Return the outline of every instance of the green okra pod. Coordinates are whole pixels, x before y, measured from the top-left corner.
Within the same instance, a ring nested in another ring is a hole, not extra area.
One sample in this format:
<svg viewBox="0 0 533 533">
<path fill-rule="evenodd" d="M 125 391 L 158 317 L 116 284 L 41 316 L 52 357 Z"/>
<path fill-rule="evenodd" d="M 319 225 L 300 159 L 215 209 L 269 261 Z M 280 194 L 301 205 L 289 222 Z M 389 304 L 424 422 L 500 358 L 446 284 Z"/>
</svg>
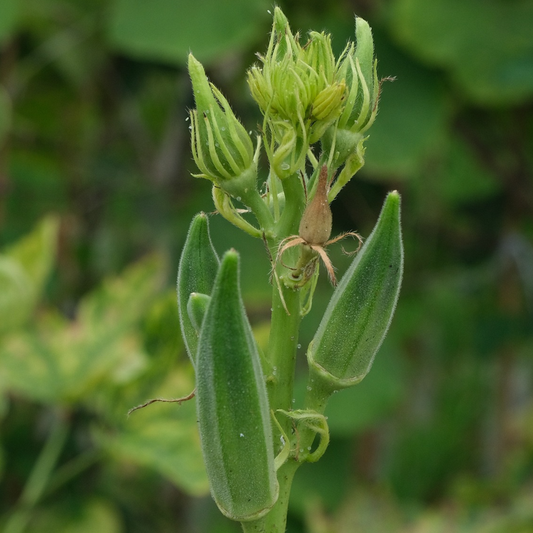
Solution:
<svg viewBox="0 0 533 533">
<path fill-rule="evenodd" d="M 197 395 L 198 420 L 203 454 L 212 494 L 221 512 L 233 520 L 244 521 L 257 519 L 267 513 L 277 500 L 278 488 L 275 470 L 272 431 L 267 392 L 257 347 L 246 314 L 240 294 L 239 281 L 239 257 L 235 250 L 227 251 L 222 260 L 200 332 L 197 366 Z"/>
<path fill-rule="evenodd" d="M 198 338 L 198 332 L 191 320 L 187 307 L 191 293 L 195 292 L 209 295 L 212 290 L 219 264 L 219 260 L 210 238 L 209 231 L 208 218 L 205 213 L 199 213 L 194 218 L 190 226 L 179 264 L 177 282 L 177 299 L 181 330 L 187 352 L 192 363 L 196 366 Z"/>
<path fill-rule="evenodd" d="M 192 325 L 199 336 L 202 323 L 210 300 L 210 296 L 200 293 L 194 292 L 190 294 L 187 306 L 188 315 Z"/>
<path fill-rule="evenodd" d="M 403 247 L 401 238 L 400 215 L 400 195 L 395 191 L 388 194 L 376 226 L 338 285 L 327 308 L 307 354 L 312 379 L 317 379 L 330 391 L 356 384 L 362 380 L 370 369 L 375 355 L 381 345 L 389 327 L 398 300 L 403 270 Z"/>
</svg>

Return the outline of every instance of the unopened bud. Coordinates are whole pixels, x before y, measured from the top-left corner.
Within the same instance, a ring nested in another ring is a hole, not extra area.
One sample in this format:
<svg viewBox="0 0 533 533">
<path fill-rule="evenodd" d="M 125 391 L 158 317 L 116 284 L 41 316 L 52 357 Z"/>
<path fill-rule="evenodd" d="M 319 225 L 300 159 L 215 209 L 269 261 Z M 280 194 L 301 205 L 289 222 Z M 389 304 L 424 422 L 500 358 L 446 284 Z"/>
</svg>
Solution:
<svg viewBox="0 0 533 533">
<path fill-rule="evenodd" d="M 356 44 L 350 42 L 344 52 L 339 65 L 336 76 L 337 80 L 344 80 L 347 87 L 347 95 L 344 109 L 335 127 L 330 128 L 322 138 L 323 149 L 327 151 L 334 149 L 336 155 L 334 159 L 335 166 L 339 166 L 357 151 L 365 132 L 369 129 L 375 119 L 377 113 L 379 90 L 373 41 L 371 29 L 366 21 L 359 17 L 356 20 Z"/>
<path fill-rule="evenodd" d="M 249 135 L 243 126 L 235 116 L 227 100 L 213 84 L 209 83 L 202 66 L 190 53 L 188 65 L 196 102 L 196 109 L 191 111 L 191 141 L 193 157 L 201 173 L 195 176 L 209 179 L 235 197 L 240 196 L 242 192 L 256 187 L 257 171 L 252 142 Z"/>
</svg>

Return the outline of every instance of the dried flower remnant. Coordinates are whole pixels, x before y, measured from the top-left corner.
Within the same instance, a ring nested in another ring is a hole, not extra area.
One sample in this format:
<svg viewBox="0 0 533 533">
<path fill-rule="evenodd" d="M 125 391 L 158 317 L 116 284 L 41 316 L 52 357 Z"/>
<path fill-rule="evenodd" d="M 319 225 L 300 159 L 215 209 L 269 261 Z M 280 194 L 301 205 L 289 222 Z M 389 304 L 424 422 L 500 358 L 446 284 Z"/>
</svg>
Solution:
<svg viewBox="0 0 533 533">
<path fill-rule="evenodd" d="M 298 278 L 304 275 L 306 281 L 310 276 L 308 264 L 316 264 L 316 253 L 322 259 L 332 285 L 336 285 L 336 278 L 333 265 L 325 249 L 329 245 L 339 241 L 349 236 L 359 239 L 359 246 L 353 254 L 359 250 L 363 242 L 361 236 L 355 232 L 345 232 L 330 240 L 332 225 L 332 214 L 328 199 L 329 186 L 327 165 L 323 165 L 320 171 L 317 189 L 315 194 L 303 213 L 299 228 L 299 234 L 290 236 L 281 241 L 278 249 L 277 260 L 281 262 L 284 253 L 289 249 L 302 244 L 304 250 L 297 265 L 294 269 L 293 277 Z M 309 255 L 308 251 L 315 252 Z M 313 266 L 311 273 L 315 270 Z"/>
</svg>

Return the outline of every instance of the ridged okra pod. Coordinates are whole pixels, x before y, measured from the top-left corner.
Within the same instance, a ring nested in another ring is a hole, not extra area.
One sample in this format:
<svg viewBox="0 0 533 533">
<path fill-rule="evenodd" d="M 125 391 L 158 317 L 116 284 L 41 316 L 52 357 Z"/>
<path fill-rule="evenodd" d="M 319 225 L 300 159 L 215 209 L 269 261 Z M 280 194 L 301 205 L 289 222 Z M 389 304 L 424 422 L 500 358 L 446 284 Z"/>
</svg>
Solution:
<svg viewBox="0 0 533 533">
<path fill-rule="evenodd" d="M 276 501 L 278 494 L 278 487 L 274 465 L 274 456 L 270 413 L 266 388 L 257 347 L 246 314 L 241 297 L 239 285 L 239 257 L 235 250 L 227 251 L 222 260 L 200 332 L 197 367 L 197 408 L 202 450 L 213 497 L 223 514 L 234 520 L 243 521 L 254 520 L 266 514 Z"/>
<path fill-rule="evenodd" d="M 199 213 L 194 218 L 191 223 L 178 267 L 177 286 L 177 293 L 178 307 L 181 330 L 187 352 L 192 363 L 196 367 L 198 339 L 198 332 L 191 320 L 187 307 L 192 292 L 209 295 L 212 290 L 219 264 L 219 260 L 210 238 L 209 231 L 208 218 L 205 213 Z"/>
<path fill-rule="evenodd" d="M 400 222 L 400 195 L 395 191 L 388 194 L 376 226 L 338 285 L 329 303 L 315 336 L 310 345 L 307 354 L 312 379 L 317 379 L 325 389 L 331 391 L 356 384 L 362 380 L 369 371 L 375 356 L 388 330 L 398 299 L 403 270 L 403 249 Z"/>
</svg>

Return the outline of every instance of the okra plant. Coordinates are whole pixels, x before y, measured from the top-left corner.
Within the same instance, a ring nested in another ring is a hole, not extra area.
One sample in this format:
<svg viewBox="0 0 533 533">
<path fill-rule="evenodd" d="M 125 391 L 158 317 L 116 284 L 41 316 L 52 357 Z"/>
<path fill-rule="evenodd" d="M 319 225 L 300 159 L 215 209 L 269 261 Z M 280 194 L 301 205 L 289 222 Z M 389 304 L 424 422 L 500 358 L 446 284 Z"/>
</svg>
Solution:
<svg viewBox="0 0 533 533">
<path fill-rule="evenodd" d="M 338 59 L 332 52 L 330 34 L 312 32 L 303 46 L 297 33 L 293 34 L 282 11 L 276 7 L 267 51 L 247 73 L 249 88 L 264 117 L 255 140 L 232 112 L 229 102 L 207 78 L 203 66 L 190 54 L 188 64 L 196 106 L 190 113 L 192 154 L 199 171 L 195 176 L 211 180 L 213 199 L 218 213 L 246 233 L 265 242 L 265 259 L 271 262 L 272 310 L 269 343 L 264 353 L 258 348 L 243 304 L 239 284 L 240 255 L 232 248 L 219 259 L 210 239 L 208 217 L 201 212 L 193 219 L 180 262 L 178 276 L 178 303 L 182 335 L 196 375 L 196 401 L 201 444 L 213 498 L 224 515 L 242 523 L 243 532 L 284 532 L 292 478 L 302 463 L 318 461 L 328 446 L 329 434 L 325 411 L 328 398 L 338 390 L 358 384 L 367 374 L 388 329 L 398 299 L 403 267 L 403 253 L 400 224 L 400 197 L 396 191 L 388 193 L 375 228 L 365 242 L 355 231 L 331 238 L 332 226 L 331 202 L 364 163 L 366 133 L 376 118 L 380 88 L 371 29 L 365 20 L 356 17 L 355 42 L 350 42 Z M 300 323 L 310 308 L 321 264 L 335 289 L 313 340 L 306 349 L 309 373 L 305 405 L 293 405 L 293 388 Z M 360 248 L 338 284 L 326 247 L 349 235 Z M 258 163 L 263 149 L 270 167 L 264 184 L 258 178 Z"/>
</svg>

